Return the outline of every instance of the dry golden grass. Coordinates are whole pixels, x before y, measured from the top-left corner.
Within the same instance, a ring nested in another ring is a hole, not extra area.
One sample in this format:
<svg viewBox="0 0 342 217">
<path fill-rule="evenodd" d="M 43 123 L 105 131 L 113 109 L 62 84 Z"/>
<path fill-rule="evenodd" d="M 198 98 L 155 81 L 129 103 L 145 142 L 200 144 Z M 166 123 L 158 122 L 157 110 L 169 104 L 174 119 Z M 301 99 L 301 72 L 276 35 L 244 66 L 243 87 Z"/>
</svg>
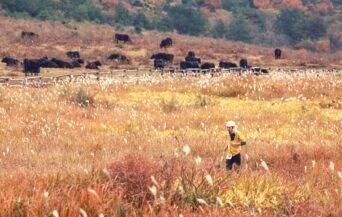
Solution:
<svg viewBox="0 0 342 217">
<path fill-rule="evenodd" d="M 341 100 L 342 92 L 341 77 L 300 78 L 280 79 L 265 77 L 243 76 L 245 77 L 176 79 L 170 79 L 157 83 L 123 84 L 79 84 L 55 86 L 40 89 L 30 88 L 23 89 L 0 86 L 0 149 L 2 153 L 0 164 L 0 216 L 58 216 L 85 216 L 84 211 L 89 216 L 135 216 L 139 215 L 150 216 L 209 216 L 282 216 L 286 215 L 303 216 L 340 216 L 342 199 L 342 146 L 341 139 L 342 121 Z M 225 123 L 228 119 L 234 119 L 247 137 L 248 145 L 243 148 L 243 164 L 241 174 L 227 174 L 224 163 Z"/>
</svg>

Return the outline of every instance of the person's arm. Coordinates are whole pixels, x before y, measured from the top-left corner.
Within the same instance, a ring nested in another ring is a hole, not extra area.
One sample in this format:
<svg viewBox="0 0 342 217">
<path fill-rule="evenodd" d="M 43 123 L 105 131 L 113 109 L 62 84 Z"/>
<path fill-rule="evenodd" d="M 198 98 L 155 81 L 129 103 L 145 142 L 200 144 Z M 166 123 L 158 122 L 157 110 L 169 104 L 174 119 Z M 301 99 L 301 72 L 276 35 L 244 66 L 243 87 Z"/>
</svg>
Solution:
<svg viewBox="0 0 342 217">
<path fill-rule="evenodd" d="M 241 145 L 246 145 L 247 144 L 245 136 L 243 136 L 243 135 L 239 133 L 238 136 L 240 142 L 238 143 Z"/>
</svg>

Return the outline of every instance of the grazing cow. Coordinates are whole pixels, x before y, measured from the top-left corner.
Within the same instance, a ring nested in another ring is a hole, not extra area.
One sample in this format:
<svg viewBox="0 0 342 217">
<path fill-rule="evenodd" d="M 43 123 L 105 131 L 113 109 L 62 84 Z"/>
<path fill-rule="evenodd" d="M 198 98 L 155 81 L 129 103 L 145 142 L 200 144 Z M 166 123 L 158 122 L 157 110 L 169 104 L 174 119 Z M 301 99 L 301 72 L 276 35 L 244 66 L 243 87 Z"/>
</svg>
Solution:
<svg viewBox="0 0 342 217">
<path fill-rule="evenodd" d="M 248 68 L 249 67 L 248 64 L 247 59 L 244 58 L 240 60 L 239 64 L 241 68 Z"/>
<path fill-rule="evenodd" d="M 6 58 L 3 58 L 1 62 L 6 63 L 7 66 L 13 66 L 18 64 L 20 62 L 18 60 L 13 58 L 8 57 L 4 57 Z"/>
<path fill-rule="evenodd" d="M 73 60 L 71 63 L 71 64 L 73 68 L 77 68 L 81 67 L 81 62 L 80 64 L 77 60 Z"/>
<path fill-rule="evenodd" d="M 21 38 L 26 39 L 26 38 L 30 38 L 38 36 L 36 33 L 23 31 L 21 34 Z"/>
<path fill-rule="evenodd" d="M 74 59 L 79 59 L 80 57 L 80 53 L 77 51 L 69 51 L 67 52 L 66 53 L 66 54 L 69 58 Z"/>
<path fill-rule="evenodd" d="M 36 74 L 36 75 L 40 73 L 40 64 L 38 60 L 36 60 L 24 59 L 24 73 L 26 74 L 30 73 L 32 74 Z"/>
<path fill-rule="evenodd" d="M 123 41 L 123 43 L 132 42 L 129 36 L 130 35 L 124 34 L 117 34 L 119 33 L 115 34 L 115 41 L 118 45 L 119 41 Z"/>
<path fill-rule="evenodd" d="M 84 60 L 79 58 L 80 59 L 76 59 L 72 61 L 75 62 L 76 62 L 80 64 L 84 64 Z"/>
<path fill-rule="evenodd" d="M 196 68 L 200 68 L 197 62 L 185 61 L 181 61 L 180 64 L 180 68 L 183 69 Z"/>
<path fill-rule="evenodd" d="M 282 53 L 281 49 L 277 48 L 274 50 L 275 59 L 280 59 L 281 57 L 281 53 Z"/>
<path fill-rule="evenodd" d="M 189 51 L 187 55 L 187 57 L 195 57 L 195 52 L 191 51 Z"/>
<path fill-rule="evenodd" d="M 153 54 L 151 57 L 151 59 L 163 59 L 163 60 L 172 64 L 173 62 L 174 56 L 173 54 L 161 53 L 156 53 L 158 54 Z"/>
<path fill-rule="evenodd" d="M 47 57 L 45 57 L 37 60 L 38 61 L 41 68 L 59 68 L 58 64 L 57 64 L 54 62 L 50 60 L 49 61 Z"/>
<path fill-rule="evenodd" d="M 99 69 L 99 65 L 100 67 L 102 65 L 100 61 L 95 61 L 93 62 L 89 62 L 86 66 L 87 69 Z"/>
<path fill-rule="evenodd" d="M 166 66 L 168 62 L 162 59 L 154 59 L 154 65 L 155 69 L 162 69 Z"/>
<path fill-rule="evenodd" d="M 221 68 L 227 69 L 231 68 L 235 68 L 238 67 L 237 64 L 230 62 L 220 61 L 219 66 Z"/>
<path fill-rule="evenodd" d="M 266 69 L 262 68 L 261 71 L 263 74 L 268 74 L 270 72 Z"/>
<path fill-rule="evenodd" d="M 187 56 L 185 57 L 185 61 L 192 62 L 197 62 L 199 65 L 201 63 L 201 59 L 199 58 Z"/>
<path fill-rule="evenodd" d="M 170 37 L 166 37 L 168 38 L 163 39 L 160 44 L 160 48 L 166 48 L 172 46 L 173 42 L 171 38 Z"/>
<path fill-rule="evenodd" d="M 269 72 L 267 69 L 258 67 L 253 67 L 251 68 L 252 72 L 254 72 L 255 75 L 260 75 L 261 73 L 264 74 L 268 74 Z"/>
<path fill-rule="evenodd" d="M 51 61 L 57 64 L 59 68 L 73 68 L 73 65 L 71 63 L 63 61 L 64 60 L 55 59 L 57 58 L 52 58 Z"/>
<path fill-rule="evenodd" d="M 201 66 L 201 69 L 211 69 L 215 68 L 215 64 L 213 63 L 205 62 L 207 63 L 203 63 Z"/>
<path fill-rule="evenodd" d="M 121 54 L 115 53 L 112 54 L 106 59 L 111 60 L 117 60 L 118 62 L 125 63 L 129 64 L 130 61 L 129 60 L 126 56 Z"/>
</svg>

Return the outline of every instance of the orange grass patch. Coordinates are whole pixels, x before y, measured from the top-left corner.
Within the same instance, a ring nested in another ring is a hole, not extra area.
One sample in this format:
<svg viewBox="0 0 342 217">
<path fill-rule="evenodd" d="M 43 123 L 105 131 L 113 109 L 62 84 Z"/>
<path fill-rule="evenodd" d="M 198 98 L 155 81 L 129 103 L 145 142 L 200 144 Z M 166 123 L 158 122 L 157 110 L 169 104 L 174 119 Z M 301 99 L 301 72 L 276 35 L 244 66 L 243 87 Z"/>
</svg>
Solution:
<svg viewBox="0 0 342 217">
<path fill-rule="evenodd" d="M 230 78 L 197 78 L 185 80 L 168 80 L 159 83 L 121 84 L 106 85 L 86 84 L 52 86 L 45 88 L 20 88 L 0 87 L 0 148 L 1 154 L 0 193 L 0 216 L 47 216 L 57 212 L 61 216 L 78 216 L 85 211 L 88 216 L 132 216 L 136 215 L 151 216 L 179 215 L 190 216 L 220 216 L 224 215 L 239 216 L 271 216 L 294 215 L 340 215 L 342 198 L 342 146 L 340 134 L 342 127 L 341 107 L 328 105 L 340 105 L 342 90 L 340 77 L 303 78 L 281 79 L 270 77 L 258 77 L 247 76 Z M 240 131 L 246 135 L 248 144 L 243 149 L 241 174 L 227 174 L 224 161 L 225 129 L 224 124 L 229 118 L 236 121 Z M 263 160 L 268 166 L 269 172 L 260 165 Z M 189 154 L 183 147 L 187 145 L 190 149 Z M 89 104 L 82 104 L 88 100 Z"/>
</svg>

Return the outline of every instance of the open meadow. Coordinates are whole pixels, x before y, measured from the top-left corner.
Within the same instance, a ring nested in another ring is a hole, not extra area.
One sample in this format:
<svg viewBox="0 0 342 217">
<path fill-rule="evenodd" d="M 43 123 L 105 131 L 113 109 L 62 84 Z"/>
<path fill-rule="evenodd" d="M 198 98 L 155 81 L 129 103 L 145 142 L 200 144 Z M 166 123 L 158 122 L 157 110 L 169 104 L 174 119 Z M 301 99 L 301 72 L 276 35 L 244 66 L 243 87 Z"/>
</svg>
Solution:
<svg viewBox="0 0 342 217">
<path fill-rule="evenodd" d="M 242 76 L 167 78 L 150 82 L 128 83 L 112 83 L 101 82 L 55 85 L 44 88 L 30 88 L 0 87 L 0 189 L 0 216 L 172 216 L 342 216 L 342 103 L 342 76 L 283 77 L 246 75 Z M 226 131 L 225 122 L 230 119 L 236 120 L 239 128 L 247 137 L 247 145 L 243 149 L 242 171 L 238 173 L 226 173 L 224 152 Z"/>
</svg>

